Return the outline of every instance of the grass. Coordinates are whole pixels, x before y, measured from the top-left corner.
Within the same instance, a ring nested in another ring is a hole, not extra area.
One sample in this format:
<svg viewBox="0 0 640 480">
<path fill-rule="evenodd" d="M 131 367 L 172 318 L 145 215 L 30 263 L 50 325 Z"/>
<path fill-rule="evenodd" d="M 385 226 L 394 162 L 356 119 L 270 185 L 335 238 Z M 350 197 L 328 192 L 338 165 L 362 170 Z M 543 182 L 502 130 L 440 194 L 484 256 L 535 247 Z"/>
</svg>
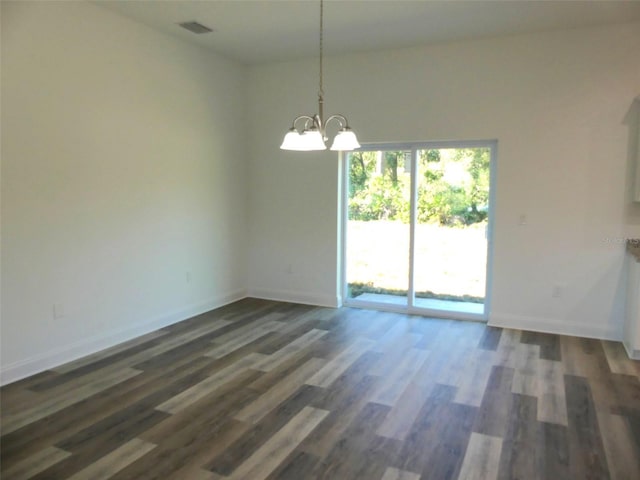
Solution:
<svg viewBox="0 0 640 480">
<path fill-rule="evenodd" d="M 416 238 L 414 284 L 417 297 L 474 302 L 483 302 L 485 293 L 487 243 L 485 233 L 486 223 L 464 227 L 446 227 L 430 224 L 416 225 Z M 389 221 L 348 221 L 347 282 L 350 286 L 351 296 L 355 297 L 361 293 L 384 293 L 396 295 L 406 295 L 408 289 L 409 267 L 409 224 Z"/>
<path fill-rule="evenodd" d="M 356 283 L 348 283 L 349 293 L 349 298 L 354 298 L 366 293 L 389 295 L 404 297 L 408 296 L 408 290 L 384 288 L 374 286 L 371 284 Z M 470 303 L 484 303 L 484 297 L 478 297 L 464 294 L 463 295 L 440 294 L 429 291 L 415 291 L 415 297 L 418 298 L 434 299 L 452 301 L 458 301 Z"/>
</svg>

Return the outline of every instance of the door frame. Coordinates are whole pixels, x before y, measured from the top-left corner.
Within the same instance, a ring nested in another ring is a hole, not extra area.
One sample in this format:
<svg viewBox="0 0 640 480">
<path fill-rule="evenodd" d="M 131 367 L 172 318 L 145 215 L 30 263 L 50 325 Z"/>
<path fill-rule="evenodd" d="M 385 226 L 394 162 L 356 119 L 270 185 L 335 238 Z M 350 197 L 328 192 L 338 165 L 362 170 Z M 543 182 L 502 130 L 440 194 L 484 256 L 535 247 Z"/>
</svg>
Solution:
<svg viewBox="0 0 640 480">
<path fill-rule="evenodd" d="M 339 185 L 341 189 L 339 207 L 340 229 L 339 239 L 341 243 L 338 249 L 339 255 L 339 295 L 342 305 L 350 307 L 366 308 L 394 312 L 463 320 L 488 321 L 491 308 L 491 299 L 493 272 L 493 252 L 494 241 L 493 237 L 496 196 L 496 179 L 498 140 L 442 141 L 395 143 L 365 143 L 357 151 L 377 151 L 402 150 L 411 152 L 411 191 L 409 267 L 407 306 L 353 299 L 348 298 L 347 273 L 347 263 L 349 174 L 347 156 L 351 152 L 340 152 L 340 163 L 341 172 Z M 482 314 L 446 311 L 414 306 L 414 267 L 415 229 L 417 210 L 417 154 L 418 150 L 443 149 L 463 149 L 465 148 L 488 148 L 490 152 L 489 175 L 490 188 L 489 193 L 489 206 L 487 230 L 487 255 L 484 310 Z"/>
</svg>

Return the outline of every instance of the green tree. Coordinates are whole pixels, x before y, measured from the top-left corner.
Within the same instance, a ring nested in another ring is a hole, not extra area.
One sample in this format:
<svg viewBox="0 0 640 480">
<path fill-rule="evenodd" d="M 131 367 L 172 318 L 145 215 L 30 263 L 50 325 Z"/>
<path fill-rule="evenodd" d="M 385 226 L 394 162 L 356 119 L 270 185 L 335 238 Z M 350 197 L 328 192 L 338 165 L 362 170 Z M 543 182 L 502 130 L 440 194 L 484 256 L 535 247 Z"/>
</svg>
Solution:
<svg viewBox="0 0 640 480">
<path fill-rule="evenodd" d="M 367 163 L 365 161 L 365 154 L 371 152 L 354 152 L 349 155 L 349 195 L 351 197 L 358 192 L 366 188 L 367 181 L 369 177 L 369 171 L 367 167 Z"/>
<path fill-rule="evenodd" d="M 488 212 L 489 192 L 490 151 L 486 148 L 474 148 L 472 149 L 461 149 L 456 152 L 456 158 L 461 159 L 467 159 L 468 163 L 467 171 L 471 179 L 471 181 L 467 189 L 467 198 L 468 210 L 464 216 L 466 224 L 477 223 L 486 220 Z"/>
<path fill-rule="evenodd" d="M 404 152 L 383 152 L 379 158 L 377 152 L 356 152 L 350 156 L 349 173 L 349 190 L 350 194 L 349 209 L 349 218 L 353 220 L 397 220 L 408 222 L 409 218 L 409 208 L 408 197 L 410 185 L 407 175 L 399 175 L 399 167 L 404 166 Z M 380 171 L 378 171 L 378 160 L 380 160 Z"/>
<path fill-rule="evenodd" d="M 418 170 L 419 168 L 417 214 L 419 223 L 430 222 L 448 226 L 467 225 L 486 220 L 489 191 L 489 150 L 480 148 L 455 149 L 453 153 L 436 149 L 419 151 Z M 349 170 L 349 218 L 353 220 L 388 220 L 409 222 L 410 175 L 401 174 L 401 170 L 408 171 L 408 152 L 400 151 L 355 152 L 350 155 Z"/>
</svg>

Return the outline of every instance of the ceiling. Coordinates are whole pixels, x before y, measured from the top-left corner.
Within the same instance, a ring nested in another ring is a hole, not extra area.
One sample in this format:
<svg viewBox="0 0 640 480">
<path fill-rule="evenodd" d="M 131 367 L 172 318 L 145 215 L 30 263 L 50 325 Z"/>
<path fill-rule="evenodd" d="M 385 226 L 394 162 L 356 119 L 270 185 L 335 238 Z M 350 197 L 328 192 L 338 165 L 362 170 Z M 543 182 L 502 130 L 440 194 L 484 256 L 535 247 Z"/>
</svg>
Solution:
<svg viewBox="0 0 640 480">
<path fill-rule="evenodd" d="M 324 0 L 325 52 L 331 54 L 359 52 L 553 30 L 640 21 L 640 0 L 622 1 L 539 1 L 517 0 L 504 1 L 420 0 Z M 319 27 L 319 0 L 208 0 L 200 1 L 178 0 L 108 0 L 95 0 L 94 3 L 154 28 L 211 50 L 242 63 L 251 64 L 288 60 L 317 55 Z M 176 25 L 186 21 L 196 21 L 213 29 L 212 33 L 196 35 Z"/>
</svg>

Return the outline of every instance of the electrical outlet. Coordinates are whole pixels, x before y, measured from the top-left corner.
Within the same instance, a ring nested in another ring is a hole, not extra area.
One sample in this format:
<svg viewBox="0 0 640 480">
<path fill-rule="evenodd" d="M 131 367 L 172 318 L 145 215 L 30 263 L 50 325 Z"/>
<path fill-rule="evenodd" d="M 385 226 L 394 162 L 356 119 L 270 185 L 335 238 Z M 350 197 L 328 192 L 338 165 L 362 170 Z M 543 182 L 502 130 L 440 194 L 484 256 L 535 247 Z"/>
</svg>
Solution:
<svg viewBox="0 0 640 480">
<path fill-rule="evenodd" d="M 552 289 L 552 297 L 555 298 L 561 298 L 563 294 L 563 286 L 559 285 L 554 285 Z"/>
<path fill-rule="evenodd" d="M 191 272 L 187 271 L 185 274 L 185 279 L 187 284 L 190 284 L 192 279 L 191 276 Z"/>
<path fill-rule="evenodd" d="M 519 226 L 523 226 L 527 225 L 527 215 L 525 214 L 520 214 L 519 218 L 518 219 L 518 224 Z"/>
<path fill-rule="evenodd" d="M 288 274 L 293 274 L 293 267 L 291 263 L 289 263 L 284 271 Z"/>
<path fill-rule="evenodd" d="M 58 319 L 64 317 L 64 308 L 63 304 L 54 304 L 53 307 L 53 315 L 54 319 Z"/>
</svg>

